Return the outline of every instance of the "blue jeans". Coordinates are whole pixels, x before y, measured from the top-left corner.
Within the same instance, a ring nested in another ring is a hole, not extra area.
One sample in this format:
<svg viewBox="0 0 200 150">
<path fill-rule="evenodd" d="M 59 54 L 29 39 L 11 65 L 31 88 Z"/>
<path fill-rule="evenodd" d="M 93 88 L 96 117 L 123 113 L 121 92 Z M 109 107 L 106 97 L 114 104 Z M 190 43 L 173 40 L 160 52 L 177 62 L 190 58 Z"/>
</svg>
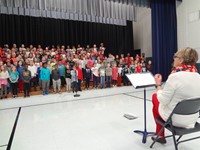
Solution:
<svg viewBox="0 0 200 150">
<path fill-rule="evenodd" d="M 105 76 L 100 76 L 100 82 L 101 88 L 104 88 L 105 82 Z"/>
<path fill-rule="evenodd" d="M 78 91 L 82 91 L 81 88 L 81 84 L 82 80 L 78 79 L 78 86 L 77 84 L 78 88 L 77 86 L 78 90 Z"/>
<path fill-rule="evenodd" d="M 111 87 L 111 76 L 106 76 L 107 87 Z"/>
<path fill-rule="evenodd" d="M 98 88 L 98 81 L 99 79 L 98 78 L 100 77 L 93 75 L 93 87 Z"/>
</svg>

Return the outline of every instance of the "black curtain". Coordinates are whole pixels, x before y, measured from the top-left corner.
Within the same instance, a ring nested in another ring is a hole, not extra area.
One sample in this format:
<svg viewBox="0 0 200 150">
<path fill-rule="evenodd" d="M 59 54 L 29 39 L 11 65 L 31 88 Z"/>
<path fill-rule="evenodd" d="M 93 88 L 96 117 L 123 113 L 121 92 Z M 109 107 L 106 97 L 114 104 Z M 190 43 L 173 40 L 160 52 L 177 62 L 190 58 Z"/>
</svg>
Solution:
<svg viewBox="0 0 200 150">
<path fill-rule="evenodd" d="M 132 22 L 127 20 L 127 26 L 122 26 L 96 23 L 66 20 L 48 18 L 34 17 L 26 16 L 10 15 L 0 14 L 0 45 L 7 44 L 11 46 L 15 42 L 19 47 L 23 42 L 27 46 L 32 44 L 36 47 L 39 43 L 44 47 L 58 44 L 63 45 L 77 46 L 77 44 L 81 44 L 84 48 L 88 43 L 91 47 L 95 42 L 98 46 L 102 41 L 107 49 L 106 54 L 110 53 L 115 54 L 127 53 L 133 51 L 133 35 Z"/>
<path fill-rule="evenodd" d="M 174 54 L 177 50 L 177 28 L 176 7 L 176 0 L 151 0 L 151 4 L 152 22 L 152 50 L 153 68 L 153 72 L 155 73 L 159 73 L 163 75 L 163 80 L 165 81 L 170 73 L 172 68 L 173 56 Z"/>
</svg>

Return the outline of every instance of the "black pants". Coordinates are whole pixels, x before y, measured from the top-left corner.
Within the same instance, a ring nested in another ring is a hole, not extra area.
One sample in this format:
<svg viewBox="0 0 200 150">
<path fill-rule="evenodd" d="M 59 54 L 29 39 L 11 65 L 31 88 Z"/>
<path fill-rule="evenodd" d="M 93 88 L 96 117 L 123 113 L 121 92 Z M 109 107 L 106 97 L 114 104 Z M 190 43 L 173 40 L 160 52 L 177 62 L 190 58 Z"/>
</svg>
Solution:
<svg viewBox="0 0 200 150">
<path fill-rule="evenodd" d="M 82 68 L 83 78 L 84 80 L 85 77 L 85 73 L 84 75 L 85 69 L 86 68 Z"/>
<path fill-rule="evenodd" d="M 78 79 L 78 86 L 77 84 L 78 88 L 77 86 L 78 90 L 78 91 L 82 91 L 81 88 L 81 84 L 82 80 Z"/>
<path fill-rule="evenodd" d="M 126 76 L 124 76 L 126 75 L 122 76 L 123 80 L 123 85 L 126 86 L 128 85 L 128 80 Z"/>
<path fill-rule="evenodd" d="M 116 85 L 117 81 L 118 80 L 111 80 L 113 81 L 113 85 Z"/>
<path fill-rule="evenodd" d="M 94 75 L 93 76 L 93 87 L 98 88 L 98 83 L 99 77 Z"/>
<path fill-rule="evenodd" d="M 66 83 L 65 78 L 64 76 L 60 76 L 61 82 L 61 86 L 64 87 Z"/>
<path fill-rule="evenodd" d="M 75 92 L 73 91 L 77 92 L 78 91 L 77 86 L 77 82 L 75 81 L 74 80 L 71 84 L 72 91 Z"/>
<path fill-rule="evenodd" d="M 29 95 L 30 91 L 30 83 L 23 83 L 24 89 L 24 96 L 30 96 L 30 93 Z"/>
<path fill-rule="evenodd" d="M 18 82 L 14 83 L 12 83 L 10 84 L 12 89 L 12 93 L 13 95 L 17 95 L 18 91 Z"/>
<path fill-rule="evenodd" d="M 51 89 L 53 84 L 52 75 L 50 75 L 50 81 L 49 88 Z"/>
<path fill-rule="evenodd" d="M 88 89 L 89 87 L 90 82 L 90 78 L 86 78 L 85 87 L 86 88 Z"/>
<path fill-rule="evenodd" d="M 111 76 L 106 76 L 107 87 L 111 87 Z"/>
<path fill-rule="evenodd" d="M 36 87 L 38 83 L 37 82 L 37 77 L 33 77 L 33 79 L 32 77 L 30 81 L 30 85 L 32 88 L 33 86 L 35 91 L 36 91 Z"/>
</svg>

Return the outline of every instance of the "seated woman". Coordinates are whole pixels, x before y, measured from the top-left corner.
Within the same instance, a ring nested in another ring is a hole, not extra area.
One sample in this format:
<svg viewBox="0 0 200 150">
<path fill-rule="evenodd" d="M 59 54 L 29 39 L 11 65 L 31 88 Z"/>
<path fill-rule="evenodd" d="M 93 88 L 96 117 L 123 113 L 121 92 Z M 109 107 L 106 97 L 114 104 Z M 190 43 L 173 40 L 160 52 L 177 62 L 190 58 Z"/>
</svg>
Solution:
<svg viewBox="0 0 200 150">
<path fill-rule="evenodd" d="M 152 95 L 153 109 L 153 113 L 155 121 L 157 119 L 156 118 L 160 117 L 164 120 L 168 120 L 167 119 L 177 104 L 180 101 L 195 97 L 200 97 L 200 91 L 199 93 L 200 85 L 200 76 L 198 72 L 197 74 L 196 64 L 198 57 L 197 51 L 193 49 L 188 47 L 180 50 L 175 53 L 174 58 L 174 69 L 170 75 L 169 76 L 163 89 L 161 88 L 162 77 L 160 74 L 156 74 L 155 77 L 157 93 Z M 199 113 L 196 114 L 190 115 L 179 115 L 175 114 L 172 119 L 173 121 L 173 125 L 178 127 L 189 128 L 193 128 L 199 116 Z M 157 141 L 158 142 L 163 144 L 166 143 L 164 131 L 163 131 Z M 162 127 L 161 125 L 156 122 L 156 134 L 158 134 Z M 152 140 L 155 140 L 155 137 L 152 137 Z"/>
</svg>

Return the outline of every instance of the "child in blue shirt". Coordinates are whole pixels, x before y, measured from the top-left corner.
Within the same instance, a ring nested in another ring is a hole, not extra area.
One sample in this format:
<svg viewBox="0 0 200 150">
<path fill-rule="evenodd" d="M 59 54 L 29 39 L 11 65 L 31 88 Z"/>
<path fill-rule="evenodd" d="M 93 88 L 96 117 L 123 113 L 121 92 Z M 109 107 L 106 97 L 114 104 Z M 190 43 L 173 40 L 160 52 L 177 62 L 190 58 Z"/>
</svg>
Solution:
<svg viewBox="0 0 200 150">
<path fill-rule="evenodd" d="M 11 71 L 9 73 L 10 77 L 9 78 L 11 83 L 9 84 L 11 84 L 12 92 L 14 98 L 17 97 L 18 85 L 19 74 L 15 66 L 14 65 L 11 69 Z"/>
<path fill-rule="evenodd" d="M 47 63 L 45 63 L 47 62 L 43 63 L 43 67 L 41 71 L 40 72 L 40 78 L 42 82 L 42 85 L 43 95 L 48 95 L 49 94 L 49 90 L 50 78 L 50 71 L 47 67 Z"/>
</svg>

